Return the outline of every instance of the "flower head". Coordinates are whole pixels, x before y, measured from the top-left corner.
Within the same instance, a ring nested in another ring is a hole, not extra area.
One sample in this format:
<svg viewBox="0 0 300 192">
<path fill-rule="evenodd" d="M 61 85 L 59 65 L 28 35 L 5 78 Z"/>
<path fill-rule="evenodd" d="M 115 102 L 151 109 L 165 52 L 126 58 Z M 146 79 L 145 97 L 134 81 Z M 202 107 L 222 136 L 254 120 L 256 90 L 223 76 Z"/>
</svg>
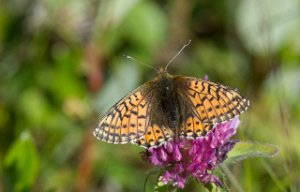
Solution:
<svg viewBox="0 0 300 192">
<path fill-rule="evenodd" d="M 227 122 L 216 125 L 205 137 L 201 137 L 193 140 L 188 140 L 183 138 L 170 141 L 159 147 L 155 148 L 151 148 L 144 152 L 144 157 L 152 164 L 165 169 L 159 179 L 164 184 L 170 183 L 179 188 L 184 188 L 187 178 L 191 177 L 202 183 L 214 183 L 217 185 L 221 186 L 222 184 L 218 178 L 211 172 L 216 168 L 217 164 L 223 162 L 226 158 L 227 154 L 237 142 L 233 140 L 228 140 L 234 135 L 239 124 L 239 119 L 237 117 Z"/>
</svg>

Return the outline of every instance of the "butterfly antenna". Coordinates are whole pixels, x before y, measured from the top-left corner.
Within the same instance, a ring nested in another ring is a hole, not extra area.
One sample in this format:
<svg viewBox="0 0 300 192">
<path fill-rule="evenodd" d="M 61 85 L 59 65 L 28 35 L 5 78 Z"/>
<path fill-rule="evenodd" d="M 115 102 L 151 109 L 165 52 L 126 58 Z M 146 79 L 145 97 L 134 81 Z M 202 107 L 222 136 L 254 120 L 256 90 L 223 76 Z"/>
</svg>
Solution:
<svg viewBox="0 0 300 192">
<path fill-rule="evenodd" d="M 129 59 L 135 62 L 143 65 L 153 69 L 158 73 L 159 71 L 155 68 L 152 66 L 139 61 L 128 55 L 124 54 L 122 55 L 127 59 Z"/>
<path fill-rule="evenodd" d="M 176 58 L 191 42 L 191 40 L 190 40 L 185 44 L 183 46 L 176 54 L 167 64 L 165 68 L 165 72 L 166 71 L 168 67 Z"/>
</svg>

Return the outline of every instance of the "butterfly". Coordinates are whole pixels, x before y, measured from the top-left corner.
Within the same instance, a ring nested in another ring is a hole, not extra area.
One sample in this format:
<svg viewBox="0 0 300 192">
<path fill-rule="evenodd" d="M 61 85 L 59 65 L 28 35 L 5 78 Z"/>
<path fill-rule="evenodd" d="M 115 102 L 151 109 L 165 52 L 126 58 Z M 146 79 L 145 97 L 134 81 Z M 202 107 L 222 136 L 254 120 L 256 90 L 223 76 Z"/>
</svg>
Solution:
<svg viewBox="0 0 300 192">
<path fill-rule="evenodd" d="M 156 147 L 174 138 L 180 138 L 193 139 L 204 136 L 217 124 L 227 121 L 244 112 L 248 107 L 250 103 L 248 99 L 240 95 L 237 91 L 220 84 L 192 77 L 180 76 L 173 76 L 166 72 L 166 69 L 161 69 L 153 80 L 147 82 L 136 89 L 123 98 L 110 108 L 107 113 L 103 116 L 93 133 L 96 138 L 109 143 L 124 144 L 130 142 L 141 146 L 145 148 Z"/>
</svg>

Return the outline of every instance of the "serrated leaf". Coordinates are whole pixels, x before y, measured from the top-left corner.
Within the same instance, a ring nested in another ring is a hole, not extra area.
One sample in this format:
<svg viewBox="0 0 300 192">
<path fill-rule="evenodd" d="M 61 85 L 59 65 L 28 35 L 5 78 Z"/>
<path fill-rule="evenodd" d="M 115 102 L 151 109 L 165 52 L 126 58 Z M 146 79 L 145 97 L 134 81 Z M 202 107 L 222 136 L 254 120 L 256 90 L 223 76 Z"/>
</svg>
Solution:
<svg viewBox="0 0 300 192">
<path fill-rule="evenodd" d="M 247 158 L 262 157 L 264 158 L 269 157 L 275 156 L 278 152 L 279 150 L 277 146 L 271 144 L 263 143 L 259 143 L 248 141 L 240 141 L 242 142 L 238 142 L 231 151 L 227 154 L 227 158 L 225 161 L 225 163 L 234 163 L 238 161 L 240 161 Z"/>
</svg>

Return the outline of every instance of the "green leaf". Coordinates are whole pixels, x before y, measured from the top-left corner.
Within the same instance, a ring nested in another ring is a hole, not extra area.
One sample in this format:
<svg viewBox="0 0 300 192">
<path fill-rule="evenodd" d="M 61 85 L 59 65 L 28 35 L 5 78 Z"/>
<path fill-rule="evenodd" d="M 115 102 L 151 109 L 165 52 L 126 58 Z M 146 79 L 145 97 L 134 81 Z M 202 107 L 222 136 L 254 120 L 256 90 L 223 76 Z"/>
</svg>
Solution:
<svg viewBox="0 0 300 192">
<path fill-rule="evenodd" d="M 13 187 L 14 191 L 18 192 L 19 191 L 28 191 L 33 184 L 37 176 L 39 164 L 39 159 L 38 154 L 34 145 L 33 140 L 28 132 L 24 131 L 16 140 L 11 147 L 8 152 L 4 160 L 4 165 L 7 171 L 8 177 L 10 182 Z"/>
<path fill-rule="evenodd" d="M 234 163 L 238 161 L 240 161 L 247 158 L 262 157 L 271 157 L 277 155 L 278 151 L 279 151 L 277 146 L 271 144 L 263 143 L 259 143 L 248 141 L 241 141 L 236 144 L 232 150 L 228 153 L 227 158 L 225 161 L 225 163 Z"/>
</svg>

